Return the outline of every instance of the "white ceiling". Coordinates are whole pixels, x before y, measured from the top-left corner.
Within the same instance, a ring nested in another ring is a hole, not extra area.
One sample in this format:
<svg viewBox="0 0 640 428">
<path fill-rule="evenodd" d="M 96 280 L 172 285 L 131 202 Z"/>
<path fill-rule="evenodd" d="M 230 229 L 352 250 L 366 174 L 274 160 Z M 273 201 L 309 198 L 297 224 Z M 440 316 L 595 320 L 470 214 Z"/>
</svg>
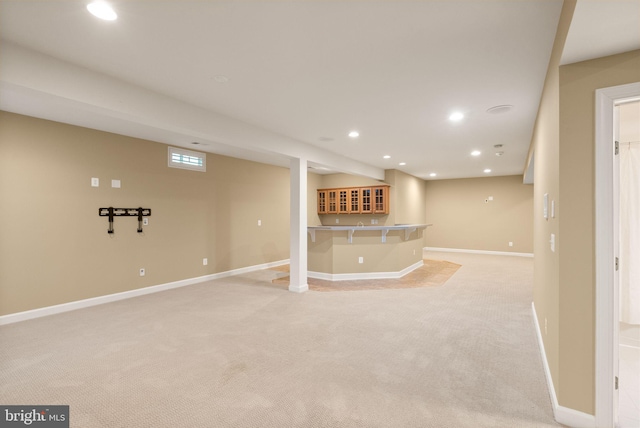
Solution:
<svg viewBox="0 0 640 428">
<path fill-rule="evenodd" d="M 197 149 L 285 166 L 292 155 L 306 157 L 313 165 L 380 178 L 381 170 L 394 168 L 425 179 L 434 171 L 437 179 L 485 176 L 483 169 L 492 168 L 491 175 L 522 174 L 562 3 L 558 0 L 486 1 L 184 1 L 112 0 L 119 17 L 115 22 L 99 21 L 87 12 L 83 1 L 0 1 L 0 109 L 193 148 L 192 140 L 203 142 Z M 639 26 L 627 17 L 629 8 L 622 15 L 607 18 L 629 27 L 625 41 L 601 48 L 596 56 L 640 47 Z M 566 44 L 577 53 L 594 33 L 583 28 Z M 515 107 L 505 114 L 489 114 L 485 110 L 504 103 Z M 454 109 L 466 113 L 464 121 L 453 125 L 447 118 Z M 362 134 L 354 141 L 346 135 L 355 128 Z M 605 2 L 637 7 L 639 1 Z M 503 156 L 496 156 L 495 144 L 502 144 Z M 566 59 L 586 57 L 584 51 L 572 58 L 567 50 Z M 472 150 L 482 150 L 480 157 L 469 156 Z M 219 75 L 229 80 L 219 83 Z"/>
<path fill-rule="evenodd" d="M 576 5 L 570 29 L 565 45 L 561 61 L 563 65 L 630 51 L 640 48 L 640 1 L 636 0 L 609 1 L 605 0 L 581 0 Z"/>
</svg>

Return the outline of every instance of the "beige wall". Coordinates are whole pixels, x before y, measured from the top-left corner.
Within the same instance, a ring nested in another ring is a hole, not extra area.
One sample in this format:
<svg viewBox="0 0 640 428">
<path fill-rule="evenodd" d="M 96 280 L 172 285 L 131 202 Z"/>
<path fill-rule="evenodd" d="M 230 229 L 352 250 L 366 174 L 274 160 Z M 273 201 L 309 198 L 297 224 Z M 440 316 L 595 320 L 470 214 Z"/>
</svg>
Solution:
<svg viewBox="0 0 640 428">
<path fill-rule="evenodd" d="M 560 375 L 559 400 L 561 405 L 593 414 L 595 398 L 595 335 L 594 212 L 595 178 L 594 174 L 595 130 L 595 90 L 640 81 L 640 50 L 626 53 L 560 67 L 560 93 L 559 198 L 560 202 L 559 233 L 561 239 L 559 249 L 559 312 L 560 316 L 559 349 L 559 367 Z"/>
<path fill-rule="evenodd" d="M 390 192 L 390 224 L 425 224 L 426 188 L 426 181 L 398 170 L 385 170 L 385 181 L 391 185 Z"/>
<path fill-rule="evenodd" d="M 560 59 L 576 2 L 565 0 L 533 135 L 531 150 L 535 155 L 534 214 L 534 302 L 548 362 L 559 405 L 589 414 L 595 413 L 595 340 L 594 207 L 595 89 L 640 81 L 640 50 L 560 67 Z M 556 217 L 546 220 L 541 216 L 543 197 L 546 192 L 556 205 Z M 552 252 L 548 243 L 552 232 L 556 237 L 556 251 Z"/>
<path fill-rule="evenodd" d="M 359 176 L 341 173 L 334 174 L 329 174 L 321 175 L 321 188 L 355 187 L 374 186 L 382 184 L 385 184 L 385 182 L 366 177 Z"/>
<path fill-rule="evenodd" d="M 313 226 L 322 225 L 320 217 L 317 213 L 317 189 L 322 188 L 322 176 L 318 174 L 312 173 L 308 173 L 307 176 L 307 226 Z"/>
<path fill-rule="evenodd" d="M 479 178 L 429 181 L 426 184 L 426 223 L 434 225 L 426 230 L 426 246 L 430 247 L 526 253 L 533 253 L 532 237 L 533 190 L 532 186 L 523 184 L 521 176 Z M 492 195 L 493 201 L 485 202 Z M 508 242 L 513 242 L 513 247 L 509 247 Z"/>
<path fill-rule="evenodd" d="M 320 216 L 316 215 L 321 223 L 314 223 L 325 225 L 356 225 L 360 223 L 367 225 L 371 225 L 371 219 L 378 219 L 378 225 L 391 225 L 388 215 L 374 214 L 324 214 Z M 340 173 L 332 174 L 321 175 L 319 186 L 315 189 L 324 188 L 360 187 L 381 185 L 387 183 L 370 178 Z M 309 198 L 314 198 L 314 211 L 317 212 L 317 206 L 316 193 L 314 189 L 313 193 L 309 192 Z"/>
<path fill-rule="evenodd" d="M 0 112 L 0 299 L 0 315 L 12 313 L 150 286 L 289 258 L 289 170 L 208 153 L 206 173 L 167 168 L 167 145 L 8 113 Z M 143 234 L 136 233 L 137 218 L 115 218 L 115 235 L 107 235 L 107 217 L 98 217 L 98 208 L 110 206 L 152 208 L 152 214 Z M 122 188 L 113 190 L 110 186 L 111 179 L 121 179 Z M 91 176 L 100 178 L 100 188 L 90 187 Z M 138 270 L 145 267 L 146 277 L 139 277 Z M 205 267 L 201 260 L 206 257 L 210 263 Z M 263 226 L 256 226 L 259 218 Z"/>
<path fill-rule="evenodd" d="M 369 178 L 339 173 L 319 176 L 319 183 L 314 179 L 314 183 L 309 185 L 309 210 L 317 213 L 316 189 L 321 188 L 330 188 L 353 187 L 374 186 L 384 184 L 390 185 L 389 215 L 371 214 L 327 214 L 314 217 L 309 213 L 309 225 L 321 224 L 311 221 L 320 221 L 322 225 L 355 225 L 359 223 L 370 226 L 372 218 L 378 220 L 378 225 L 412 224 L 424 224 L 425 216 L 424 208 L 425 204 L 424 195 L 425 181 L 397 170 L 385 170 L 385 182 Z M 317 182 L 319 187 L 312 188 Z"/>
<path fill-rule="evenodd" d="M 409 239 L 405 240 L 405 230 L 391 230 L 386 236 L 386 242 L 382 244 L 382 236 L 381 231 L 365 230 L 356 230 L 352 239 L 352 244 L 348 242 L 348 231 L 316 231 L 316 243 L 309 241 L 308 246 L 309 261 L 308 266 L 309 271 L 336 274 L 386 272 L 398 272 L 422 260 L 423 236 L 423 231 L 419 230 L 411 233 Z M 359 257 L 363 257 L 363 263 L 359 263 Z"/>
<path fill-rule="evenodd" d="M 531 149 L 535 158 L 534 167 L 534 187 L 533 244 L 535 257 L 534 262 L 534 304 L 545 349 L 546 356 L 556 395 L 559 396 L 560 384 L 559 361 L 559 334 L 560 330 L 559 309 L 559 251 L 552 252 L 549 243 L 551 234 L 555 235 L 557 248 L 560 249 L 559 221 L 562 211 L 559 196 L 559 67 L 564 44 L 571 21 L 576 1 L 565 1 L 563 7 L 552 52 L 532 138 Z M 547 219 L 543 218 L 543 196 L 546 192 L 549 196 L 549 201 L 556 201 L 556 217 Z"/>
</svg>

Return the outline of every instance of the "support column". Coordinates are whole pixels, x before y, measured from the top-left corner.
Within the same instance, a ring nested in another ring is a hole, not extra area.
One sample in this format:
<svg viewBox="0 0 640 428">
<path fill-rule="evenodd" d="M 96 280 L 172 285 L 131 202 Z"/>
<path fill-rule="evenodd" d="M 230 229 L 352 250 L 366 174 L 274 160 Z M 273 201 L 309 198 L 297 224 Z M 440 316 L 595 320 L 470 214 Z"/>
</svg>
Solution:
<svg viewBox="0 0 640 428">
<path fill-rule="evenodd" d="M 303 158 L 293 158 L 290 163 L 290 280 L 289 291 L 301 293 L 308 291 L 307 276 L 307 160 Z"/>
</svg>

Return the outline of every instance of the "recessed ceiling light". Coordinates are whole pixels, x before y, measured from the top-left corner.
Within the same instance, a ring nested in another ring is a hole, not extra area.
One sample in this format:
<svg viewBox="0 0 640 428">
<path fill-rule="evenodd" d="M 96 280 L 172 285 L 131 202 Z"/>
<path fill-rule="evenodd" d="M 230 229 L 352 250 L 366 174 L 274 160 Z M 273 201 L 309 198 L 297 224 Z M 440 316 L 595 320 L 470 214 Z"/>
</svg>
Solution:
<svg viewBox="0 0 640 428">
<path fill-rule="evenodd" d="M 434 173 L 430 173 L 430 175 L 429 173 L 430 177 L 434 177 L 438 174 Z"/>
<path fill-rule="evenodd" d="M 478 156 L 482 153 L 480 151 L 476 150 L 474 151 L 472 151 L 471 154 L 473 156 Z"/>
<path fill-rule="evenodd" d="M 385 159 L 389 159 L 392 157 L 389 155 L 384 155 L 383 158 Z"/>
<path fill-rule="evenodd" d="M 360 135 L 358 131 L 352 131 L 350 132 L 349 132 L 348 136 L 352 138 L 356 138 Z"/>
<path fill-rule="evenodd" d="M 405 166 L 406 164 L 406 162 L 400 162 L 399 165 L 401 166 Z"/>
<path fill-rule="evenodd" d="M 493 114 L 501 114 L 506 113 L 512 110 L 514 106 L 512 105 L 500 105 L 489 108 L 486 113 Z"/>
<path fill-rule="evenodd" d="M 113 21 L 117 19 L 117 14 L 110 5 L 104 2 L 100 1 L 96 1 L 87 5 L 88 11 L 95 16 L 103 20 Z"/>
<path fill-rule="evenodd" d="M 489 169 L 486 169 L 485 168 L 484 173 L 489 173 L 493 170 Z"/>
<path fill-rule="evenodd" d="M 503 144 L 496 144 L 492 147 L 497 148 L 502 148 L 503 146 Z"/>
<path fill-rule="evenodd" d="M 454 112 L 449 116 L 449 120 L 455 122 L 457 122 L 463 119 L 464 118 L 464 114 L 460 112 Z"/>
</svg>

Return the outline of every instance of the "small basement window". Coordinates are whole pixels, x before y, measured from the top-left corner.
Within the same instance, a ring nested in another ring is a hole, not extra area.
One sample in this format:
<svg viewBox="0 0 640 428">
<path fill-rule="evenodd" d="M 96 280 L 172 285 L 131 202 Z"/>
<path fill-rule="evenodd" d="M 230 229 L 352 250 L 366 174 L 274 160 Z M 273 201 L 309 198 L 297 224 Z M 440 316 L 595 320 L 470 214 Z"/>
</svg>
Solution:
<svg viewBox="0 0 640 428">
<path fill-rule="evenodd" d="M 168 166 L 171 167 L 192 170 L 206 172 L 206 153 L 192 151 L 174 147 L 168 147 Z"/>
</svg>

